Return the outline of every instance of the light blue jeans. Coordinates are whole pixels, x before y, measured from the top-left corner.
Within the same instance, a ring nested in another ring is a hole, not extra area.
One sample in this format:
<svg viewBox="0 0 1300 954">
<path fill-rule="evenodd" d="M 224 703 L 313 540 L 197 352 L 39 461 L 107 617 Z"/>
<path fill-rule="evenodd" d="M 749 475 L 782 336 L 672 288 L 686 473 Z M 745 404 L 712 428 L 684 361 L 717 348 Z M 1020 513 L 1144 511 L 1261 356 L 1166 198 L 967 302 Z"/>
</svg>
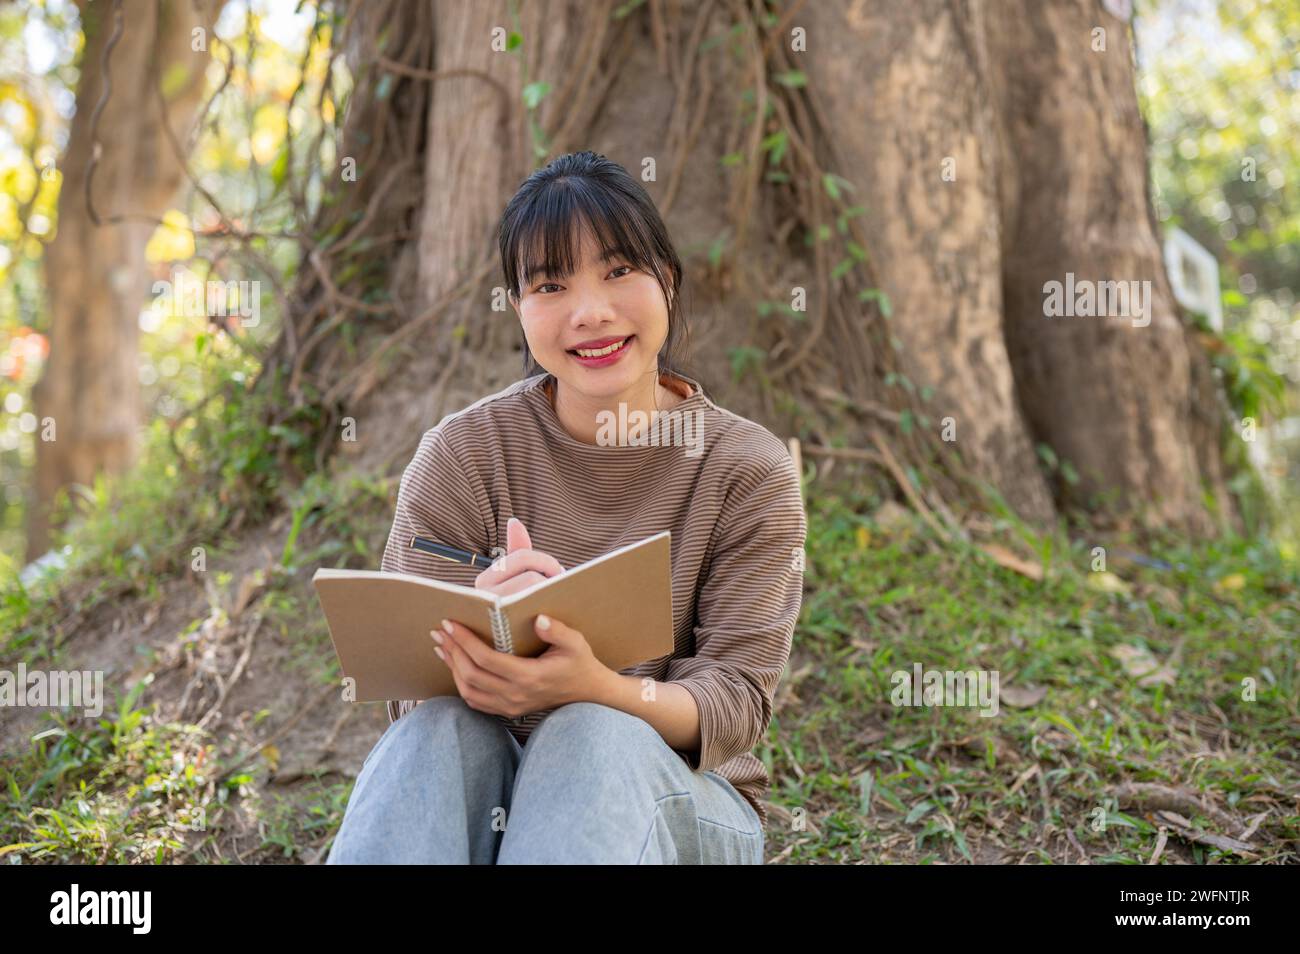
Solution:
<svg viewBox="0 0 1300 954">
<path fill-rule="evenodd" d="M 756 811 L 727 780 L 713 772 L 695 772 L 644 719 L 601 704 L 582 701 L 558 707 L 536 726 L 522 747 L 497 718 L 471 708 L 458 696 L 438 696 L 424 701 L 389 726 L 365 760 L 326 863 L 449 864 L 763 864 L 764 834 Z"/>
</svg>

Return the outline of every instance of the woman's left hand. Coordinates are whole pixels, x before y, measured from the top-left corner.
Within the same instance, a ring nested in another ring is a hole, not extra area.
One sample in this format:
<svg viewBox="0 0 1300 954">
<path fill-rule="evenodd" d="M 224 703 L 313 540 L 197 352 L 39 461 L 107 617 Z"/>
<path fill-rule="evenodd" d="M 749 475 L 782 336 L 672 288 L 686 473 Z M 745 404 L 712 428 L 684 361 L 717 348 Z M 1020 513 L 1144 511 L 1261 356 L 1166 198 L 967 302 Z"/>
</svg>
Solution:
<svg viewBox="0 0 1300 954">
<path fill-rule="evenodd" d="M 458 621 L 443 621 L 451 626 L 432 631 L 442 636 L 441 655 L 451 670 L 460 695 L 472 709 L 513 718 L 577 701 L 593 701 L 611 670 L 596 659 L 582 633 L 553 618 L 549 618 L 549 627 L 542 626 L 548 617 L 538 616 L 534 632 L 550 646 L 536 658 L 521 657 L 492 648 Z"/>
</svg>

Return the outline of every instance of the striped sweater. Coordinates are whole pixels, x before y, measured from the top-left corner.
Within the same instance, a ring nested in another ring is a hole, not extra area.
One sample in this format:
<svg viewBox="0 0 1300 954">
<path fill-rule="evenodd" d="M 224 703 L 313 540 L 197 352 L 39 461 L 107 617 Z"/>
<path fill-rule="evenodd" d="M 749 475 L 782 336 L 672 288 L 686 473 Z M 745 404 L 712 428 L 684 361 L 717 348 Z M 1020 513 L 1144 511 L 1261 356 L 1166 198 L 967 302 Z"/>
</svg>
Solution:
<svg viewBox="0 0 1300 954">
<path fill-rule="evenodd" d="M 673 431 L 664 426 L 642 444 L 580 442 L 563 427 L 553 405 L 554 377 L 538 373 L 447 416 L 424 434 L 400 484 L 393 523 L 380 568 L 471 586 L 481 571 L 408 548 L 413 533 L 487 555 L 497 546 L 504 553 L 508 518 L 519 517 L 528 529 L 533 546 L 568 568 L 663 530 L 670 530 L 675 649 L 670 655 L 622 669 L 620 673 L 683 685 L 699 707 L 701 745 L 698 751 L 676 751 L 694 771 L 712 771 L 728 780 L 767 823 L 765 800 L 771 783 L 764 764 L 751 751 L 767 733 L 777 686 L 786 665 L 801 604 L 806 526 L 797 470 L 783 443 L 763 426 L 717 406 L 692 379 L 662 375 L 660 381 L 685 399 L 668 413 L 689 426 Z M 552 708 L 514 719 L 496 716 L 521 744 Z M 390 722 L 409 712 L 419 700 L 389 701 Z"/>
</svg>

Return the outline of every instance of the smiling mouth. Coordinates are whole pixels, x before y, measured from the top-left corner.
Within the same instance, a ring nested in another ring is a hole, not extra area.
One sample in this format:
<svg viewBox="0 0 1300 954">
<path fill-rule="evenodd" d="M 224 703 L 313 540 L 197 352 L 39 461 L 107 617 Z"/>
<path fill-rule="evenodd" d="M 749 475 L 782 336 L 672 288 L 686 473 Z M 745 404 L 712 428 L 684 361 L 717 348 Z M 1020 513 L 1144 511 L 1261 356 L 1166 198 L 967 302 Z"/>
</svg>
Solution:
<svg viewBox="0 0 1300 954">
<path fill-rule="evenodd" d="M 568 353 L 579 357 L 590 358 L 603 357 L 621 350 L 636 336 L 630 334 L 620 342 L 616 342 L 603 348 L 597 349 L 568 349 Z"/>
</svg>

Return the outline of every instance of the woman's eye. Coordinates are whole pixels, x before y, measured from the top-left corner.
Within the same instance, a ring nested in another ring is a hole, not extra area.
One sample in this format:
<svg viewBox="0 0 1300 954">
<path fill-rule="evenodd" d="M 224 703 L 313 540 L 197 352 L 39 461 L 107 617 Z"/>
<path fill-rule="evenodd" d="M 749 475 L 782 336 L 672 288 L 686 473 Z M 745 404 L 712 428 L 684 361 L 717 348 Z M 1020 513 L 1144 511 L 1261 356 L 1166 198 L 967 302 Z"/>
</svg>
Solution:
<svg viewBox="0 0 1300 954">
<path fill-rule="evenodd" d="M 615 273 L 625 270 L 628 272 L 635 271 L 633 266 L 624 265 L 617 267 L 609 274 L 614 277 L 623 277 L 623 275 L 615 275 Z M 545 289 L 553 286 L 557 288 L 559 287 L 557 283 L 550 282 L 538 286 L 533 290 L 539 293 L 546 294 Z"/>
</svg>

